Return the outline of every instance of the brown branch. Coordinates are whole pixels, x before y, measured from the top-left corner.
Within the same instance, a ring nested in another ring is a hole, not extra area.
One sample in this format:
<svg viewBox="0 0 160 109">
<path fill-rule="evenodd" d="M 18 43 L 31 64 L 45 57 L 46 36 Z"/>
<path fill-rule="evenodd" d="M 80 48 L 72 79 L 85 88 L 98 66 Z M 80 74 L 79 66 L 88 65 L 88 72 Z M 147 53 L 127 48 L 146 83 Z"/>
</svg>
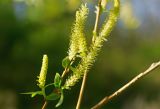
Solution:
<svg viewBox="0 0 160 109">
<path fill-rule="evenodd" d="M 96 14 L 96 18 L 93 32 L 93 36 L 92 41 L 94 42 L 97 35 L 97 32 L 99 20 L 100 16 L 101 8 L 101 4 L 102 0 L 99 0 L 98 5 L 96 8 L 96 12 L 95 10 Z"/>
<path fill-rule="evenodd" d="M 96 8 L 96 12 L 95 10 L 96 14 L 96 18 L 93 32 L 92 42 L 94 43 L 95 39 L 97 35 L 97 32 L 100 15 L 101 9 L 101 4 L 102 0 L 99 0 L 98 2 L 98 6 Z M 84 92 L 84 90 L 86 82 L 87 76 L 87 72 L 85 72 L 83 77 L 83 81 L 82 82 L 80 91 L 77 103 L 76 108 L 76 109 L 80 109 L 80 104 L 81 106 L 82 99 Z"/>
<path fill-rule="evenodd" d="M 101 101 L 91 108 L 92 109 L 98 109 L 107 103 L 108 103 L 108 101 L 112 100 L 112 99 L 120 94 L 124 91 L 130 86 L 146 75 L 150 73 L 150 72 L 154 70 L 160 66 L 160 61 L 152 64 L 151 65 L 146 71 L 145 71 L 141 73 L 135 77 L 125 85 L 115 92 L 109 96 L 104 97 Z"/>
<path fill-rule="evenodd" d="M 76 109 L 80 109 L 80 107 L 82 99 L 84 93 L 85 83 L 86 85 L 87 75 L 89 73 L 85 72 L 85 74 L 84 74 L 82 83 L 80 91 L 79 96 L 77 103 Z"/>
<path fill-rule="evenodd" d="M 42 109 L 46 109 L 48 103 L 49 102 L 45 101 L 42 107 Z"/>
</svg>

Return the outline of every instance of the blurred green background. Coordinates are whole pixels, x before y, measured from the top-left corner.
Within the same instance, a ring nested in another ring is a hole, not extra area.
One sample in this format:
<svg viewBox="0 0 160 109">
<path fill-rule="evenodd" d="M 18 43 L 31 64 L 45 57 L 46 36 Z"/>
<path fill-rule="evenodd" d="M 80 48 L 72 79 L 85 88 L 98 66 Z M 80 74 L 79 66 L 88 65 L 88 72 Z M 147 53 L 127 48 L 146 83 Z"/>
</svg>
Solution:
<svg viewBox="0 0 160 109">
<path fill-rule="evenodd" d="M 47 77 L 48 78 L 47 82 L 50 83 L 53 79 L 56 72 L 62 72 L 61 61 L 67 54 L 69 43 L 69 38 L 71 31 L 71 27 L 73 23 L 76 10 L 82 2 L 88 2 L 88 7 L 90 8 L 90 12 L 85 31 L 89 42 L 90 42 L 95 18 L 94 7 L 97 1 L 91 0 L 86 1 L 70 0 L 0 0 L 0 109 L 40 109 L 44 99 L 38 96 L 32 99 L 28 96 L 19 93 L 38 90 L 36 80 L 40 70 L 42 55 L 47 54 L 49 58 L 49 69 Z M 88 109 L 105 96 L 110 94 L 119 88 L 140 72 L 144 71 L 151 63 L 160 60 L 160 1 L 158 0 L 122 0 L 121 9 L 121 15 L 117 25 L 104 45 L 95 64 L 89 73 L 82 105 L 82 109 Z M 160 109 L 160 69 L 158 69 L 151 74 L 141 80 L 105 106 L 101 109 Z M 80 83 L 73 87 L 71 91 L 66 91 L 63 105 L 57 109 L 74 109 L 76 104 L 80 87 Z M 57 101 L 49 103 L 48 109 L 53 109 Z M 101 25 L 104 18 L 105 15 L 101 17 Z"/>
</svg>

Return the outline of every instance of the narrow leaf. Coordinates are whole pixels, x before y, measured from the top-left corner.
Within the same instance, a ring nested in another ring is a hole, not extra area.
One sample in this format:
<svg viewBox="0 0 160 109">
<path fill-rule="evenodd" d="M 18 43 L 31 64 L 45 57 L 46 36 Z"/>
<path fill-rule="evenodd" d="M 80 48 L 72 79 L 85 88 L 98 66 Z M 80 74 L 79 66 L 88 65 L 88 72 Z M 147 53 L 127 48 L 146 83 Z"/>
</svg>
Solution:
<svg viewBox="0 0 160 109">
<path fill-rule="evenodd" d="M 36 96 L 37 95 L 43 95 L 42 91 L 34 91 L 36 92 L 32 92 L 20 93 L 22 94 L 26 94 L 31 95 L 32 98 Z"/>
<path fill-rule="evenodd" d="M 55 107 L 59 107 L 63 102 L 64 97 L 63 92 L 62 90 L 60 100 L 58 102 Z"/>
</svg>

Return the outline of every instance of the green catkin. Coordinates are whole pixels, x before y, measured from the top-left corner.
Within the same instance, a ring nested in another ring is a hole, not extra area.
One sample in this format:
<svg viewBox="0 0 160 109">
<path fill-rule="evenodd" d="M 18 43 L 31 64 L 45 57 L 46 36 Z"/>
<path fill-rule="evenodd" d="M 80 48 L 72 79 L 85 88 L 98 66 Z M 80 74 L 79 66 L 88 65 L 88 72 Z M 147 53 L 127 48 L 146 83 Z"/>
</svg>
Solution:
<svg viewBox="0 0 160 109">
<path fill-rule="evenodd" d="M 40 75 L 38 77 L 38 81 L 37 79 L 38 83 L 37 85 L 41 88 L 43 88 L 45 85 L 46 78 L 48 66 L 48 59 L 47 55 L 43 55 L 42 63 L 41 72 L 40 70 Z"/>
<path fill-rule="evenodd" d="M 95 42 L 91 44 L 89 51 L 86 57 L 83 57 L 83 59 L 79 65 L 77 67 L 75 71 L 66 81 L 63 87 L 63 89 L 70 89 L 70 87 L 74 86 L 84 74 L 85 72 L 89 72 L 88 71 L 91 67 L 95 61 L 96 57 L 97 57 L 98 53 L 103 45 L 103 43 L 109 35 L 111 32 L 117 21 L 117 19 L 119 15 L 119 9 L 120 5 L 119 0 L 114 0 L 114 9 L 110 12 L 108 20 L 106 21 L 102 28 L 98 37 L 96 37 Z"/>
<path fill-rule="evenodd" d="M 108 20 L 107 18 L 103 26 L 99 35 L 101 37 L 105 37 L 106 39 L 107 35 L 108 37 L 111 32 L 113 28 L 117 21 L 118 17 L 116 16 L 119 16 L 119 11 L 120 5 L 119 0 L 114 0 L 114 9 L 110 11 L 109 18 Z"/>
<path fill-rule="evenodd" d="M 87 53 L 87 47 L 86 40 L 84 34 L 84 26 L 88 13 L 88 9 L 86 5 L 81 5 L 81 7 L 76 13 L 76 18 L 75 22 L 73 26 L 71 37 L 69 50 L 68 55 L 69 55 L 69 59 L 72 60 L 76 55 L 78 53 L 82 54 L 82 56 L 85 55 L 86 51 Z"/>
</svg>

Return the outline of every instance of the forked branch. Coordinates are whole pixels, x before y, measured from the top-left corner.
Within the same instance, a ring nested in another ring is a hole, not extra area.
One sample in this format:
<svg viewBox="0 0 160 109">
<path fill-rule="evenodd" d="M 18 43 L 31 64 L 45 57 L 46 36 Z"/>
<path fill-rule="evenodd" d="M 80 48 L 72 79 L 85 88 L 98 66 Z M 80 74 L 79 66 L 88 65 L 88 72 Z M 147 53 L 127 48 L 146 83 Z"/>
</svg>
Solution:
<svg viewBox="0 0 160 109">
<path fill-rule="evenodd" d="M 135 77 L 125 85 L 115 92 L 109 96 L 104 97 L 103 99 L 94 106 L 90 109 L 98 109 L 107 103 L 115 97 L 122 93 L 124 91 L 130 86 L 146 75 L 150 73 L 150 72 L 154 70 L 160 66 L 160 60 L 159 62 L 153 63 L 151 65 L 147 70 L 141 73 Z"/>
</svg>

